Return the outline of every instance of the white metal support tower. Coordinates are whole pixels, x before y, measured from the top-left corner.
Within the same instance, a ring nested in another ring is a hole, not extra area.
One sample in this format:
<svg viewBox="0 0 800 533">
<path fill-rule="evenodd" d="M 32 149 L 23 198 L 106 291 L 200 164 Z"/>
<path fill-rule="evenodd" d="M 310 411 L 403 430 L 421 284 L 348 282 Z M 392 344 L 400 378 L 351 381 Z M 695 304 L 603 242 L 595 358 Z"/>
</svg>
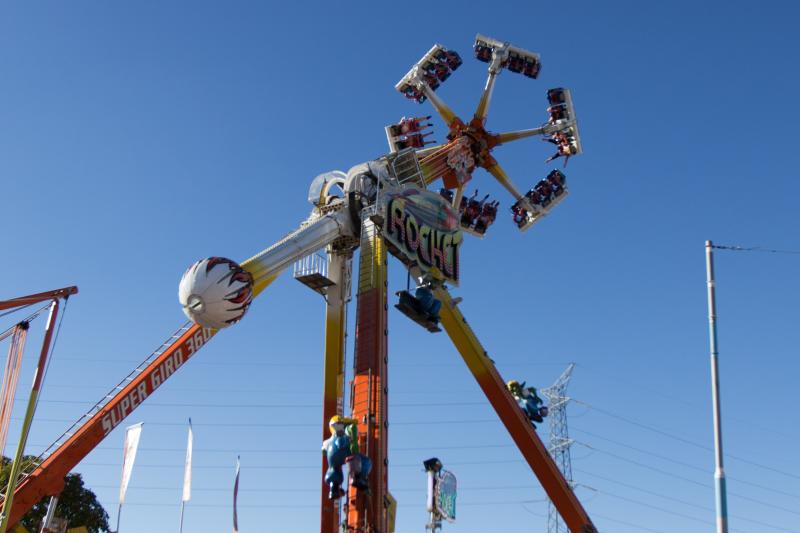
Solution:
<svg viewBox="0 0 800 533">
<path fill-rule="evenodd" d="M 548 402 L 549 412 L 548 416 L 550 430 L 548 451 L 553 458 L 564 477 L 572 487 L 573 483 L 570 448 L 573 441 L 569 438 L 566 407 L 570 400 L 566 392 L 575 364 L 571 362 L 566 369 L 556 381 L 549 387 L 540 391 Z M 548 501 L 548 533 L 570 533 L 569 529 L 560 516 L 553 503 Z"/>
</svg>

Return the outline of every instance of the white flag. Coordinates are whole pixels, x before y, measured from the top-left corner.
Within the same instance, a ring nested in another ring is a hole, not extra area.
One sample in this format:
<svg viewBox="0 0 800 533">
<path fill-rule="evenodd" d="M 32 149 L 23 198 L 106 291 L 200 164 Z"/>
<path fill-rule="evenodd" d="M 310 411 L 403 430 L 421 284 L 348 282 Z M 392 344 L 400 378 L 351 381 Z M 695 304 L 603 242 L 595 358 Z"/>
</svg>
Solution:
<svg viewBox="0 0 800 533">
<path fill-rule="evenodd" d="M 237 500 L 239 483 L 240 463 L 239 457 L 237 457 L 235 479 L 233 497 L 233 533 L 238 533 L 237 505 Z"/>
<path fill-rule="evenodd" d="M 191 419 L 189 419 L 189 426 L 187 447 L 185 467 L 183 491 L 182 501 L 185 502 L 190 500 L 191 491 L 192 465 L 192 454 L 193 436 L 191 423 Z"/>
<path fill-rule="evenodd" d="M 130 479 L 140 438 L 142 423 L 127 427 L 124 442 L 122 472 L 119 501 L 121 506 L 124 501 L 125 496 Z"/>
</svg>

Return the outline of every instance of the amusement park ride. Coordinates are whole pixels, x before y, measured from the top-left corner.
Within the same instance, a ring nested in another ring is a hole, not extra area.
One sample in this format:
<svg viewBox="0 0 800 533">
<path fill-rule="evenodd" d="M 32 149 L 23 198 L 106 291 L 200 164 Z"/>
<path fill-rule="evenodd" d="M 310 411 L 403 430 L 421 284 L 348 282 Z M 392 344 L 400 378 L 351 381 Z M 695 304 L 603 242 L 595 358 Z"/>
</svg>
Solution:
<svg viewBox="0 0 800 533">
<path fill-rule="evenodd" d="M 491 153 L 497 145 L 540 134 L 558 150 L 549 160 L 582 153 L 571 95 L 568 89 L 557 88 L 546 91 L 549 119 L 538 128 L 495 134 L 484 129 L 495 81 L 503 68 L 536 79 L 540 69 L 539 55 L 478 34 L 474 47 L 476 58 L 488 64 L 488 78 L 473 117 L 465 123 L 434 92 L 462 62 L 458 54 L 439 45 L 433 46 L 395 86 L 398 91 L 421 104 L 428 99 L 448 127 L 446 144 L 429 146 L 427 117 L 406 119 L 385 128 L 391 153 L 352 167 L 347 173 L 333 171 L 314 178 L 309 191 L 312 212 L 299 228 L 257 255 L 239 264 L 224 258 L 206 258 L 191 265 L 180 282 L 179 299 L 190 320 L 49 447 L 28 470 L 21 472 L 9 517 L 11 525 L 43 497 L 59 493 L 65 475 L 220 330 L 241 320 L 252 300 L 294 262 L 294 277 L 324 296 L 326 304 L 322 438 L 326 439 L 321 468 L 321 532 L 391 533 L 394 501 L 388 490 L 388 253 L 398 257 L 418 283 L 415 293 L 400 291 L 398 309 L 429 330 L 446 332 L 572 533 L 596 533 L 595 527 L 465 319 L 446 285 L 457 285 L 460 277 L 459 250 L 465 232 L 482 238 L 495 219 L 500 202 L 463 194 L 477 166 L 485 169 L 514 197 L 511 212 L 515 226 L 525 232 L 567 196 L 566 177 L 555 169 L 525 193 L 520 192 Z M 346 305 L 351 299 L 351 276 L 354 251 L 360 248 L 357 282 L 356 334 L 349 414 L 344 418 Z M 342 485 L 341 468 L 348 455 L 351 483 Z M 441 191 L 428 190 L 441 179 Z"/>
</svg>

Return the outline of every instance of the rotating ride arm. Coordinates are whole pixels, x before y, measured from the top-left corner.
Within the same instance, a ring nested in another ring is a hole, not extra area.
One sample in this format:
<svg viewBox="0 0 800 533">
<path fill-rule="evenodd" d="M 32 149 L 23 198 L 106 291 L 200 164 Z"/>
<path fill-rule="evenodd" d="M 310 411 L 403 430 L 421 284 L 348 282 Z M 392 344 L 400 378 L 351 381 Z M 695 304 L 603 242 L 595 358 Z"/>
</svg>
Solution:
<svg viewBox="0 0 800 533">
<path fill-rule="evenodd" d="M 488 64 L 488 76 L 473 117 L 465 123 L 433 92 L 450 74 L 436 62 L 444 47 L 436 44 L 396 85 L 396 89 L 407 97 L 420 103 L 430 100 L 434 108 L 444 120 L 449 130 L 447 144 L 426 148 L 423 143 L 417 153 L 424 183 L 428 185 L 441 178 L 445 189 L 456 191 L 447 195 L 458 212 L 468 205 L 461 202 L 465 185 L 472 177 L 473 169 L 483 167 L 511 194 L 515 202 L 511 207 L 513 221 L 521 231 L 526 231 L 565 197 L 566 187 L 563 172 L 552 178 L 550 174 L 525 193 L 516 186 L 491 153 L 499 145 L 534 136 L 544 135 L 544 140 L 554 144 L 557 151 L 545 161 L 563 158 L 565 166 L 569 157 L 583 153 L 572 98 L 569 89 L 554 88 L 547 91 L 549 120 L 540 127 L 494 134 L 485 129 L 490 104 L 497 77 L 504 69 L 536 79 L 541 69 L 540 54 L 514 46 L 509 43 L 478 34 L 474 46 L 476 59 Z M 467 217 L 465 229 L 481 237 L 484 232 L 470 226 L 472 217 Z"/>
<path fill-rule="evenodd" d="M 57 494 L 62 490 L 64 477 L 116 427 L 219 331 L 187 322 L 104 398 L 85 414 L 35 461 L 30 470 L 21 473 L 14 495 L 8 523 L 14 525 L 34 505 L 44 497 Z M 291 233 L 272 246 L 241 264 L 241 268 L 252 276 L 252 297 L 258 296 L 290 263 L 351 233 L 348 210 L 331 208 L 325 215 L 314 216 L 302 224 L 299 229 Z"/>
<path fill-rule="evenodd" d="M 445 330 L 496 412 L 572 533 L 597 533 L 588 515 L 554 462 L 529 421 L 505 385 L 496 368 L 446 289 L 441 287 L 435 290 L 435 296 L 443 303 L 440 312 L 441 322 Z"/>
</svg>

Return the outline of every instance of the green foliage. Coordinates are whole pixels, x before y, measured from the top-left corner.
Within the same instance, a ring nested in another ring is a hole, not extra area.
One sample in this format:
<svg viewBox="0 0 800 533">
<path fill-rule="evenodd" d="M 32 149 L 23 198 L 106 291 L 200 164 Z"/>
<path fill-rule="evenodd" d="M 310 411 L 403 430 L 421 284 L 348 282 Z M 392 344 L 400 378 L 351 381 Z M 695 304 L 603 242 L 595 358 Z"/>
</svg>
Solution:
<svg viewBox="0 0 800 533">
<path fill-rule="evenodd" d="M 85 487 L 81 475 L 77 473 L 70 473 L 65 478 L 65 486 L 59 497 L 56 516 L 66 519 L 71 527 L 85 526 L 90 533 L 109 533 L 108 515 L 93 492 Z M 46 513 L 50 497 L 46 497 L 32 507 L 30 511 L 22 518 L 21 523 L 28 531 L 38 532 L 43 518 Z M 0 484 L 4 492 L 7 485 L 10 471 L 10 460 L 4 457 L 2 467 L 0 471 Z M 34 457 L 26 456 L 23 460 L 23 469 L 33 461 Z"/>
</svg>

